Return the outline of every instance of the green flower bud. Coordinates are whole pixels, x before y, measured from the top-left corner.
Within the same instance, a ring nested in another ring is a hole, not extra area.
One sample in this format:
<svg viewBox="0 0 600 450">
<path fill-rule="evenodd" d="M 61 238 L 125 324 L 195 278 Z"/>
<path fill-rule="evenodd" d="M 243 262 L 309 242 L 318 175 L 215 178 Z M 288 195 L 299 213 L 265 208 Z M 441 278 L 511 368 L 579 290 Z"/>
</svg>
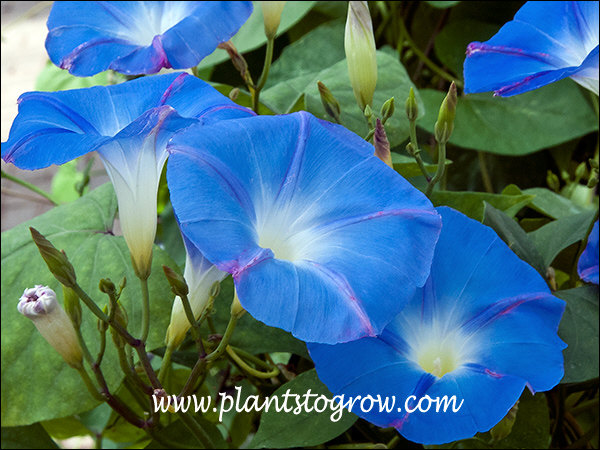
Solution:
<svg viewBox="0 0 600 450">
<path fill-rule="evenodd" d="M 109 279 L 101 279 L 99 283 L 99 290 L 104 293 L 112 297 L 117 295 L 116 294 L 116 288 L 113 282 Z"/>
<path fill-rule="evenodd" d="M 381 109 L 380 114 L 382 118 L 382 124 L 385 125 L 386 121 L 394 114 L 395 110 L 395 101 L 394 97 L 392 97 L 386 101 L 383 105 Z"/>
<path fill-rule="evenodd" d="M 363 112 L 367 105 L 372 105 L 373 97 L 377 81 L 377 69 L 376 50 L 371 19 L 367 1 L 350 1 L 345 31 L 345 50 L 350 81 L 359 107 Z"/>
<path fill-rule="evenodd" d="M 456 85 L 452 81 L 448 93 L 444 99 L 440 108 L 437 123 L 436 121 L 434 129 L 436 141 L 439 143 L 447 143 L 452 133 L 454 126 L 454 121 L 456 113 L 457 97 Z"/>
<path fill-rule="evenodd" d="M 34 242 L 38 248 L 39 252 L 46 263 L 49 269 L 57 280 L 63 285 L 69 287 L 74 287 L 76 283 L 76 277 L 75 272 L 64 251 L 58 251 L 49 240 L 48 240 L 34 228 L 30 226 L 30 231 Z"/>
<path fill-rule="evenodd" d="M 269 40 L 275 37 L 279 26 L 282 13 L 284 7 L 286 2 L 284 1 L 262 1 L 260 2 L 263 14 L 265 34 Z"/>
<path fill-rule="evenodd" d="M 317 83 L 320 96 L 322 103 L 327 114 L 334 119 L 336 123 L 340 123 L 341 108 L 339 103 L 328 88 L 319 80 Z"/>
<path fill-rule="evenodd" d="M 549 188 L 555 192 L 559 192 L 560 188 L 560 181 L 557 175 L 552 172 L 552 171 L 548 170 L 547 173 L 546 182 Z"/>
<path fill-rule="evenodd" d="M 171 287 L 172 292 L 177 296 L 187 296 L 189 292 L 188 286 L 184 278 L 179 274 L 169 267 L 163 265 L 163 270 L 168 281 Z"/>
<path fill-rule="evenodd" d="M 47 286 L 37 285 L 33 288 L 25 290 L 18 304 L 17 308 L 20 313 L 32 320 L 34 324 L 40 333 L 45 339 L 63 358 L 70 366 L 77 369 L 82 367 L 83 353 L 73 324 L 63 309 L 56 300 L 56 295 L 54 291 Z"/>
<path fill-rule="evenodd" d="M 418 105 L 415 96 L 413 88 L 411 86 L 409 93 L 409 95 L 406 101 L 406 114 L 410 122 L 411 121 L 416 121 L 418 117 Z"/>
<path fill-rule="evenodd" d="M 587 169 L 586 164 L 585 162 L 581 162 L 577 167 L 575 171 L 575 175 L 576 181 L 578 181 L 585 176 Z"/>
</svg>

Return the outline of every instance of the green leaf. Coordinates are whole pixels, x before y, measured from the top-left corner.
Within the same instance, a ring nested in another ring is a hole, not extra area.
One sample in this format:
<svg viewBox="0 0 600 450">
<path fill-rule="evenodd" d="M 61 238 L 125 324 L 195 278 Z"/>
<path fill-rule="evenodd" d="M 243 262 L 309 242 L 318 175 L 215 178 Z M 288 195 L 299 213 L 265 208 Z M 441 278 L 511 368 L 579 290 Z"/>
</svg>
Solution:
<svg viewBox="0 0 600 450">
<path fill-rule="evenodd" d="M 329 89 L 340 104 L 342 112 L 341 117 L 342 125 L 361 136 L 367 135 L 368 127 L 362 112 L 358 106 L 349 80 L 347 64 L 346 60 L 343 60 L 320 72 L 314 82 L 309 85 L 305 92 L 305 98 L 306 110 L 318 117 L 327 120 L 331 119 L 325 114 L 316 83 L 317 79 L 323 82 Z M 389 98 L 394 97 L 399 104 L 403 104 L 409 93 L 410 87 L 414 88 L 420 113 L 423 114 L 425 109 L 416 88 L 412 83 L 405 69 L 395 56 L 390 55 L 385 51 L 377 51 L 378 78 L 373 103 L 373 109 L 377 114 L 381 107 Z M 405 141 L 409 134 L 409 123 L 399 107 L 399 111 L 386 123 L 386 131 L 388 139 L 392 148 Z"/>
<path fill-rule="evenodd" d="M 263 412 L 258 430 L 251 444 L 251 448 L 282 448 L 315 446 L 327 442 L 345 432 L 357 420 L 357 416 L 345 410 L 337 423 L 329 419 L 332 412 L 328 407 L 323 413 L 307 412 L 305 407 L 299 414 L 278 412 L 273 408 Z M 281 403 L 284 395 L 289 389 L 290 393 L 303 397 L 310 389 L 311 399 L 316 399 L 311 395 L 326 396 L 329 400 L 333 397 L 325 385 L 318 379 L 316 371 L 312 369 L 299 375 L 292 380 L 278 388 L 272 395 L 278 397 Z M 287 407 L 297 408 L 292 396 Z M 316 405 L 311 401 L 307 402 L 311 408 Z M 295 397 L 300 402 L 304 401 L 300 398 Z M 323 402 L 319 401 L 319 409 Z"/>
<path fill-rule="evenodd" d="M 599 376 L 599 315 L 598 286 L 587 285 L 582 287 L 555 292 L 556 296 L 566 301 L 567 305 L 559 327 L 558 333 L 562 340 L 566 342 L 568 346 L 563 352 L 565 364 L 565 375 L 561 383 L 572 383 L 585 381 Z"/>
<path fill-rule="evenodd" d="M 557 219 L 583 213 L 585 210 L 581 207 L 575 204 L 570 200 L 554 192 L 544 188 L 531 188 L 523 191 L 524 194 L 530 194 L 535 195 L 535 197 L 529 206 L 533 209 L 551 218 Z"/>
<path fill-rule="evenodd" d="M 520 258 L 529 264 L 538 271 L 543 278 L 546 279 L 546 267 L 543 259 L 532 240 L 516 221 L 503 212 L 493 207 L 489 203 L 485 202 L 484 219 L 483 223 L 494 229 L 499 236 L 515 253 Z"/>
<path fill-rule="evenodd" d="M 238 321 L 231 340 L 231 345 L 238 347 L 254 354 L 269 352 L 288 352 L 295 353 L 301 356 L 307 356 L 306 346 L 305 343 L 295 338 L 289 333 L 281 329 L 268 326 L 256 320 L 248 312 Z M 218 332 L 224 332 L 230 317 L 230 307 L 233 296 L 233 282 L 231 277 L 229 277 L 221 283 L 221 290 L 219 296 L 215 299 L 214 306 L 215 312 L 212 318 Z"/>
<path fill-rule="evenodd" d="M 443 9 L 449 8 L 454 6 L 459 3 L 461 2 L 459 1 L 427 1 L 426 3 L 436 8 Z"/>
<path fill-rule="evenodd" d="M 439 60 L 461 79 L 463 78 L 463 67 L 467 45 L 473 41 L 485 41 L 492 37 L 499 29 L 498 25 L 472 20 L 460 20 L 452 22 L 445 26 L 435 39 L 434 51 Z"/>
<path fill-rule="evenodd" d="M 1 432 L 1 449 L 57 449 L 59 448 L 44 429 L 39 423 L 26 426 L 10 427 L 2 427 Z"/>
<path fill-rule="evenodd" d="M 484 219 L 485 204 L 486 202 L 510 217 L 514 217 L 517 212 L 530 203 L 533 198 L 531 195 L 513 195 L 497 194 L 477 192 L 462 192 L 440 191 L 434 191 L 431 198 L 432 202 L 435 206 L 449 206 L 480 222 Z"/>
<path fill-rule="evenodd" d="M 59 203 L 67 203 L 76 200 L 80 197 L 76 187 L 77 183 L 82 182 L 84 177 L 83 172 L 79 172 L 77 168 L 78 163 L 77 159 L 68 162 L 60 166 L 57 171 L 52 180 L 52 186 L 51 190 L 53 199 Z"/>
<path fill-rule="evenodd" d="M 17 312 L 16 305 L 24 289 L 39 284 L 50 286 L 62 302 L 62 290 L 47 268 L 31 238 L 29 227 L 33 226 L 43 234 L 59 249 L 64 249 L 75 269 L 80 286 L 102 307 L 108 298 L 98 290 L 99 279 L 109 277 L 117 284 L 125 275 L 128 282 L 121 299 L 129 317 L 129 328 L 134 335 L 139 334 L 141 318 L 140 287 L 132 268 L 127 247 L 123 237 L 112 235 L 112 228 L 117 206 L 112 184 L 105 184 L 74 202 L 57 207 L 45 214 L 2 233 L 1 243 L 2 347 L 1 361 L 2 391 L 2 425 L 7 426 L 23 425 L 39 421 L 68 416 L 90 409 L 99 403 L 92 399 L 76 371 L 70 368 L 39 334 L 31 322 Z M 170 314 L 172 294 L 161 270 L 163 264 L 175 267 L 174 263 L 161 248 L 155 247 L 152 274 L 149 280 L 151 312 L 151 325 L 148 346 L 148 350 L 162 345 Z M 119 385 L 122 378 L 116 353 L 110 343 L 102 367 L 111 390 Z M 96 318 L 84 308 L 82 331 L 93 355 L 97 352 L 99 343 Z M 26 382 L 33 377 L 35 383 Z"/>
<path fill-rule="evenodd" d="M 400 154 L 392 151 L 392 162 L 395 170 L 403 176 L 403 177 L 408 178 L 423 175 L 419 167 L 414 158 L 409 156 Z M 428 173 L 434 173 L 437 168 L 437 164 L 425 163 L 424 165 Z M 447 159 L 445 163 L 447 167 L 453 162 Z"/>
<path fill-rule="evenodd" d="M 590 226 L 595 216 L 595 211 L 590 211 L 575 215 L 561 218 L 550 223 L 529 234 L 543 258 L 546 266 L 550 266 L 558 254 L 564 249 L 573 244 L 586 238 Z"/>
<path fill-rule="evenodd" d="M 540 393 L 533 396 L 527 388 L 520 398 L 516 420 L 511 432 L 507 437 L 492 444 L 491 448 L 504 449 L 519 449 L 523 448 L 538 449 L 549 448 L 550 440 L 550 419 L 548 405 L 545 395 Z"/>
<path fill-rule="evenodd" d="M 67 71 L 59 68 L 49 61 L 37 77 L 35 85 L 35 90 L 42 91 L 56 91 L 72 89 L 86 88 L 91 86 L 117 84 L 126 80 L 125 76 L 112 71 L 105 71 L 91 77 L 77 77 L 71 74 Z"/>
<path fill-rule="evenodd" d="M 425 448 L 432 449 L 539 449 L 549 448 L 550 440 L 550 419 L 548 405 L 545 395 L 541 393 L 533 395 L 526 388 L 519 400 L 515 422 L 509 435 L 502 439 L 494 442 L 490 433 L 478 433 L 475 437 L 442 445 L 426 445 Z"/>
<path fill-rule="evenodd" d="M 266 37 L 264 33 L 264 28 L 262 11 L 259 2 L 254 2 L 254 10 L 248 20 L 231 40 L 241 54 L 245 53 L 260 47 L 266 43 Z M 282 34 L 303 18 L 317 2 L 313 1 L 296 1 L 292 2 L 287 2 L 282 13 L 280 25 L 278 29 L 278 35 Z M 227 52 L 221 49 L 216 49 L 213 53 L 202 60 L 202 62 L 197 67 L 201 69 L 215 65 L 229 59 Z"/>
<path fill-rule="evenodd" d="M 285 113 L 290 112 L 294 105 L 310 85 L 316 83 L 319 72 L 346 58 L 345 57 L 344 46 L 344 34 L 345 20 L 335 20 L 321 25 L 305 35 L 297 41 L 286 47 L 279 58 L 274 62 L 270 71 L 265 90 L 261 95 L 261 99 L 277 113 Z"/>
<path fill-rule="evenodd" d="M 539 89 L 509 98 L 495 97 L 490 93 L 474 94 L 459 97 L 454 131 L 450 139 L 451 143 L 461 147 L 506 155 L 517 156 L 524 155 L 580 137 L 598 129 L 598 125 L 595 113 L 586 95 L 572 80 L 562 80 Z M 425 89 L 420 92 L 428 112 L 419 125 L 433 134 L 437 113 L 445 94 L 439 91 Z"/>
</svg>

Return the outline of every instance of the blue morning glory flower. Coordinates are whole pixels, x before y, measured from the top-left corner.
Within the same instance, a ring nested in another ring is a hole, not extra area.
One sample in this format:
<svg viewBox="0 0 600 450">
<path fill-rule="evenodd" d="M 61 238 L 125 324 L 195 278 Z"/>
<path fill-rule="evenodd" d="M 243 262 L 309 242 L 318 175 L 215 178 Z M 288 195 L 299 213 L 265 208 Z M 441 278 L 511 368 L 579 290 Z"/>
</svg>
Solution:
<svg viewBox="0 0 600 450">
<path fill-rule="evenodd" d="M 69 1 L 54 2 L 47 24 L 49 32 L 46 41 L 46 48 L 53 63 L 77 76 L 89 76 L 110 69 L 129 75 L 155 73 L 164 68 L 184 69 L 196 66 L 202 59 L 212 53 L 219 44 L 230 39 L 247 20 L 253 9 L 252 2 L 245 1 Z"/>
<path fill-rule="evenodd" d="M 519 398 L 526 385 L 535 391 L 549 390 L 559 382 L 563 375 L 562 349 L 566 347 L 557 335 L 557 328 L 565 306 L 563 301 L 552 296 L 545 282 L 534 269 L 518 258 L 491 229 L 447 207 L 437 209 L 442 217 L 443 227 L 435 252 L 430 277 L 425 285 L 379 336 L 336 345 L 307 344 L 320 379 L 326 384 L 334 395 L 386 397 L 396 396 L 395 407 L 389 412 L 379 412 L 378 406 L 369 412 L 362 412 L 357 406 L 351 411 L 380 427 L 394 426 L 406 439 L 425 444 L 440 444 L 471 437 L 477 433 L 487 431 L 502 419 Z M 425 411 L 431 403 L 426 396 L 432 399 L 456 396 L 454 403 L 448 403 L 448 410 L 443 412 L 443 402 L 433 404 L 427 412 L 406 412 L 418 407 L 421 397 L 421 410 Z"/>
<path fill-rule="evenodd" d="M 221 122 L 206 128 L 192 126 L 173 137 L 168 147 L 170 153 L 167 174 L 172 203 L 183 232 L 218 269 L 232 273 L 240 304 L 257 319 L 271 326 L 283 328 L 302 340 L 329 343 L 341 342 L 378 334 L 426 280 L 440 227 L 440 218 L 424 195 L 377 158 L 371 145 L 343 127 L 320 121 L 305 111 L 283 116 L 263 116 Z"/>
<path fill-rule="evenodd" d="M 575 81 L 598 95 L 599 89 L 599 7 L 598 1 L 529 1 L 518 11 L 513 20 L 505 24 L 496 35 L 486 42 L 473 42 L 467 46 L 467 57 L 464 64 L 465 93 L 471 93 L 494 91 L 495 95 L 510 96 L 533 90 L 569 76 Z"/>
<path fill-rule="evenodd" d="M 599 284 L 599 221 L 597 220 L 594 225 L 588 239 L 587 245 L 580 257 L 578 264 L 578 273 L 581 279 L 590 283 Z"/>
<path fill-rule="evenodd" d="M 181 73 L 147 77 L 108 87 L 101 86 L 58 92 L 28 92 L 19 97 L 19 112 L 12 126 L 8 141 L 2 144 L 2 159 L 22 169 L 32 170 L 44 168 L 54 164 L 59 165 L 95 150 L 99 153 L 114 186 L 117 197 L 122 230 L 130 250 L 136 273 L 143 278 L 149 276 L 153 241 L 156 230 L 156 196 L 161 173 L 167 157 L 166 144 L 173 133 L 199 120 L 203 123 L 211 123 L 217 120 L 249 116 L 253 114 L 248 109 L 238 106 L 204 82 L 190 75 Z"/>
</svg>

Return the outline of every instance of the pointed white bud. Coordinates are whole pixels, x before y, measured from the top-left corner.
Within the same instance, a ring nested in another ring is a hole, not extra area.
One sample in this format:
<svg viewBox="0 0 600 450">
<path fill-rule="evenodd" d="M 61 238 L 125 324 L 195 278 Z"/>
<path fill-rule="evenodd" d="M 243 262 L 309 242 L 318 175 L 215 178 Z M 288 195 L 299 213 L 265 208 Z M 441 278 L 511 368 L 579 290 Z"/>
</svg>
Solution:
<svg viewBox="0 0 600 450">
<path fill-rule="evenodd" d="M 350 1 L 345 31 L 345 50 L 350 80 L 358 104 L 363 112 L 367 105 L 372 105 L 373 97 L 377 80 L 377 71 L 376 50 L 371 18 L 367 1 Z"/>
<path fill-rule="evenodd" d="M 265 35 L 266 35 L 268 39 L 273 39 L 276 34 L 280 24 L 281 15 L 286 2 L 287 1 L 262 1 L 260 2 L 263 14 Z"/>
</svg>

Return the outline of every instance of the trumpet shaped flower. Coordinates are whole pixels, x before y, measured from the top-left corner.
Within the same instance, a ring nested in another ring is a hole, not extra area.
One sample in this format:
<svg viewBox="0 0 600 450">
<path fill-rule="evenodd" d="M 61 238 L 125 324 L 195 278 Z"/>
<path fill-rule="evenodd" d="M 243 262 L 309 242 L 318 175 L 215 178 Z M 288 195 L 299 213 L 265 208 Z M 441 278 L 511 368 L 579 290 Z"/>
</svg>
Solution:
<svg viewBox="0 0 600 450">
<path fill-rule="evenodd" d="M 353 412 L 380 427 L 394 426 L 406 439 L 425 444 L 438 444 L 471 437 L 476 433 L 487 431 L 503 418 L 519 398 L 526 385 L 535 391 L 549 390 L 559 382 L 563 375 L 562 349 L 566 347 L 556 333 L 564 308 L 564 302 L 552 296 L 545 282 L 534 269 L 518 258 L 491 229 L 449 208 L 443 207 L 437 209 L 442 217 L 443 227 L 435 252 L 430 277 L 425 285 L 379 336 L 336 345 L 309 344 L 308 348 L 319 377 L 335 395 L 396 397 L 395 407 L 388 412 L 373 408 L 369 413 L 353 407 Z M 454 395 L 456 401 L 447 404 L 448 410 L 436 409 L 440 403 L 430 403 L 445 396 L 450 401 Z"/>
<path fill-rule="evenodd" d="M 243 1 L 61 1 L 54 3 L 47 24 L 49 32 L 46 41 L 46 46 L 50 59 L 58 66 L 77 76 L 89 76 L 110 69 L 129 75 L 155 73 L 164 68 L 184 69 L 196 66 L 202 59 L 214 51 L 219 44 L 230 39 L 249 17 L 253 9 L 252 2 Z"/>
<path fill-rule="evenodd" d="M 232 274 L 241 305 L 257 319 L 271 326 L 283 328 L 302 340 L 329 343 L 341 342 L 378 334 L 427 278 L 441 219 L 424 195 L 373 155 L 373 147 L 358 136 L 339 126 L 320 121 L 305 111 L 283 116 L 264 116 L 225 121 L 206 128 L 192 126 L 174 137 L 168 147 L 170 154 L 167 173 L 172 203 L 183 233 L 219 269 Z"/>
<path fill-rule="evenodd" d="M 589 236 L 587 245 L 580 257 L 578 264 L 578 273 L 582 280 L 590 283 L 599 284 L 599 221 L 596 221 Z"/>
<path fill-rule="evenodd" d="M 599 88 L 599 4 L 595 1 L 529 1 L 518 11 L 513 20 L 505 24 L 496 35 L 484 43 L 474 41 L 468 45 L 464 67 L 465 93 L 472 93 L 494 91 L 495 95 L 510 96 L 533 90 L 569 76 L 575 81 L 598 95 Z"/>
<path fill-rule="evenodd" d="M 149 276 L 153 241 L 156 231 L 156 197 L 161 173 L 168 154 L 166 150 L 167 140 L 178 130 L 196 122 L 210 123 L 216 120 L 248 116 L 252 113 L 230 101 L 204 82 L 187 74 L 171 74 L 144 78 L 108 87 L 100 86 L 84 89 L 54 92 L 28 92 L 19 97 L 19 112 L 12 126 L 8 141 L 2 144 L 2 159 L 22 169 L 32 170 L 44 168 L 54 164 L 59 165 L 95 150 L 99 153 L 114 186 L 118 201 L 121 226 L 130 251 L 136 273 L 143 278 Z"/>
</svg>

